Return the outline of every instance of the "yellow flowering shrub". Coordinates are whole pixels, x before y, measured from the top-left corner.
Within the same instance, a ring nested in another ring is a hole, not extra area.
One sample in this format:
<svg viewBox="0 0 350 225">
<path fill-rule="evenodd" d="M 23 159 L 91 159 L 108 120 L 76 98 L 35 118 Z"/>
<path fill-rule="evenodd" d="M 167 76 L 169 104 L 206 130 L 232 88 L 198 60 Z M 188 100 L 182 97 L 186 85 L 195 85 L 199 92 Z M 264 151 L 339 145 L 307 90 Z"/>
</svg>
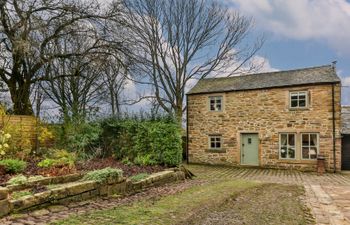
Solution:
<svg viewBox="0 0 350 225">
<path fill-rule="evenodd" d="M 44 126 L 40 126 L 38 129 L 38 139 L 40 146 L 45 146 L 49 143 L 48 142 L 54 139 L 54 134 L 48 127 Z"/>
<path fill-rule="evenodd" d="M 6 154 L 6 150 L 10 147 L 8 143 L 9 143 L 9 138 L 10 140 L 11 136 L 9 133 L 5 133 L 2 129 L 0 132 L 0 155 L 2 156 Z"/>
<path fill-rule="evenodd" d="M 33 141 L 30 132 L 26 132 L 20 125 L 16 124 L 5 124 L 4 128 L 3 129 L 5 133 L 10 134 L 11 137 L 8 142 L 9 147 L 6 149 L 4 149 L 6 158 L 15 158 L 26 159 L 30 153 L 33 147 Z"/>
</svg>

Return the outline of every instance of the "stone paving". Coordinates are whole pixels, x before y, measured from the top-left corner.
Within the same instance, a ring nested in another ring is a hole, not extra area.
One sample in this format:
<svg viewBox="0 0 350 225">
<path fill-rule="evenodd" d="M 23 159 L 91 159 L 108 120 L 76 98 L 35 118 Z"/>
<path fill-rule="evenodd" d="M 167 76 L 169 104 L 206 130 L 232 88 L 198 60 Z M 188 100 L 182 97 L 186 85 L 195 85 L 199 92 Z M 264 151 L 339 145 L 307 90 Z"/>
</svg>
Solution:
<svg viewBox="0 0 350 225">
<path fill-rule="evenodd" d="M 242 168 L 218 166 L 190 165 L 186 167 L 201 179 L 241 179 L 273 183 L 290 184 L 303 185 L 305 189 L 305 203 L 310 209 L 312 214 L 315 218 L 317 224 L 323 225 L 327 224 L 338 225 L 345 225 L 350 224 L 350 174 L 335 173 L 326 173 L 322 176 L 318 176 L 316 173 L 304 172 L 289 170 L 264 169 L 252 168 Z"/>
</svg>

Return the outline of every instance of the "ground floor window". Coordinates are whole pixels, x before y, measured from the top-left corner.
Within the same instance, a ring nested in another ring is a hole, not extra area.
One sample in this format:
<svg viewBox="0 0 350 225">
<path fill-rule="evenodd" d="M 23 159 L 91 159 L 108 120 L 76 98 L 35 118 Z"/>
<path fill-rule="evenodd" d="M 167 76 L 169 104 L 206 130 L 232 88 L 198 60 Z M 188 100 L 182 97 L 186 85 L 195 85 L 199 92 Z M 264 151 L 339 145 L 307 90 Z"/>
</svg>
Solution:
<svg viewBox="0 0 350 225">
<path fill-rule="evenodd" d="M 295 146 L 296 135 L 293 133 L 281 133 L 280 136 L 280 158 L 285 159 L 295 159 L 296 153 L 295 155 L 296 145 Z"/>
<path fill-rule="evenodd" d="M 301 139 L 302 147 L 302 159 L 316 159 L 319 151 L 318 148 L 318 143 L 319 137 L 317 133 L 303 133 L 301 134 L 302 140 Z"/>
<path fill-rule="evenodd" d="M 209 136 L 209 148 L 212 149 L 221 149 L 222 145 L 222 137 L 220 136 L 214 135 L 216 136 Z"/>
</svg>

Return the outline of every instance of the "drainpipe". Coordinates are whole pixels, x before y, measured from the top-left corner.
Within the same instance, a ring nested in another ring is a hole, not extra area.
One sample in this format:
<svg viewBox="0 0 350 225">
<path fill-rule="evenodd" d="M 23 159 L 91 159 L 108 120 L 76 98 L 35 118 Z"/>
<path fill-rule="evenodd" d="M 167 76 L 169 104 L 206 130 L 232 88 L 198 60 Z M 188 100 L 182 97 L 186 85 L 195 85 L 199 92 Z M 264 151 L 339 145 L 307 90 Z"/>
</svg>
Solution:
<svg viewBox="0 0 350 225">
<path fill-rule="evenodd" d="M 335 137 L 336 133 L 335 126 L 335 93 L 334 82 L 332 85 L 332 114 L 333 130 L 333 163 L 334 171 L 332 172 L 336 173 L 336 141 Z"/>
<path fill-rule="evenodd" d="M 186 95 L 186 161 L 188 165 L 189 161 L 189 146 L 188 148 L 189 144 L 189 125 L 188 127 L 189 122 L 187 121 L 189 121 L 188 112 L 188 95 Z"/>
</svg>

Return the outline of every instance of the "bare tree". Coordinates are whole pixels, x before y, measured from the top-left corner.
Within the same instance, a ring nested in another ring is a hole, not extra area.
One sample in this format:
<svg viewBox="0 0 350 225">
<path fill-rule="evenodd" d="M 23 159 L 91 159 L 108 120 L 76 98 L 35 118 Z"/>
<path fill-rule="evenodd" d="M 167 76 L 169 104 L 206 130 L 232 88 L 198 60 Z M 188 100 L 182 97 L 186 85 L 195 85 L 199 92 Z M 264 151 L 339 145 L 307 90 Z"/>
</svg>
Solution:
<svg viewBox="0 0 350 225">
<path fill-rule="evenodd" d="M 0 78 L 8 87 L 13 104 L 13 109 L 15 114 L 34 114 L 30 100 L 30 91 L 33 84 L 49 79 L 46 72 L 49 64 L 56 59 L 65 59 L 74 56 L 80 56 L 88 52 L 91 54 L 101 48 L 106 46 L 106 42 L 100 38 L 95 38 L 89 44 L 88 50 L 84 48 L 84 52 L 56 52 L 53 46 L 67 35 L 75 34 L 78 38 L 90 35 L 93 27 L 101 27 L 109 16 L 113 15 L 114 19 L 118 18 L 114 11 L 107 13 L 103 13 L 99 5 L 96 1 L 82 0 L 0 0 Z M 86 26 L 76 26 L 80 24 L 86 24 Z"/>
<path fill-rule="evenodd" d="M 64 122 L 67 122 L 86 118 L 90 111 L 97 107 L 97 103 L 99 103 L 104 95 L 104 86 L 102 78 L 103 74 L 102 69 L 104 58 L 104 52 L 101 54 L 87 54 L 66 58 L 59 58 L 51 61 L 51 62 L 47 67 L 47 75 L 50 79 L 44 82 L 41 82 L 41 86 L 47 97 L 57 105 L 58 105 L 63 117 Z M 90 37 L 84 37 L 77 38 L 74 34 L 73 36 L 69 36 L 52 46 L 56 52 L 62 52 L 63 55 L 66 52 L 83 52 L 89 45 L 92 40 Z"/>
<path fill-rule="evenodd" d="M 235 12 L 229 11 L 215 1 L 207 0 L 124 0 L 124 6 L 126 10 L 125 16 L 130 27 L 135 47 L 138 51 L 137 56 L 139 65 L 137 73 L 146 74 L 148 79 L 142 79 L 139 83 L 151 85 L 155 93 L 151 97 L 156 99 L 161 108 L 166 112 L 175 116 L 180 124 L 185 109 L 184 104 L 185 89 L 190 81 L 202 79 L 210 75 L 225 72 L 229 77 L 244 67 L 249 70 L 255 69 L 249 61 L 261 47 L 263 43 L 263 39 L 258 39 L 253 43 L 249 44 L 247 37 L 253 21 Z"/>
<path fill-rule="evenodd" d="M 124 90 L 125 86 L 128 81 L 127 74 L 127 62 L 121 63 L 120 60 L 112 56 L 111 56 L 106 59 L 102 67 L 103 67 L 102 71 L 103 75 L 103 81 L 107 90 L 108 94 L 108 101 L 111 108 L 111 112 L 113 116 L 120 115 L 121 111 L 122 99 L 122 93 Z"/>
</svg>

